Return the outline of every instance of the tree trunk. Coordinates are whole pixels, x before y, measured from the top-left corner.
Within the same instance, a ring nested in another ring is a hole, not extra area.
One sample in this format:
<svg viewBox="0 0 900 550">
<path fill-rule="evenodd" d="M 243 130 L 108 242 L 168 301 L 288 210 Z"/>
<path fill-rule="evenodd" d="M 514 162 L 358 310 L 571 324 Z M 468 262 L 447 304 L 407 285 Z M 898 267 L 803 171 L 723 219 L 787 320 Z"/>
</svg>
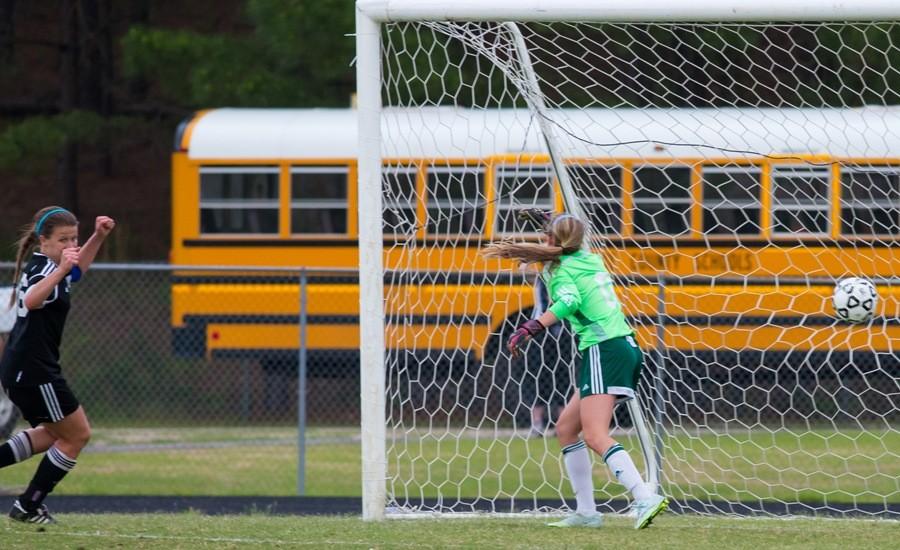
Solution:
<svg viewBox="0 0 900 550">
<path fill-rule="evenodd" d="M 112 86 L 112 42 L 110 24 L 110 0 L 80 0 L 81 7 L 79 20 L 80 64 L 81 70 L 79 76 L 80 106 L 98 113 L 105 119 L 110 115 L 111 109 L 110 91 Z M 110 139 L 104 129 L 99 139 L 98 171 L 105 176 L 111 175 L 112 168 L 111 163 Z"/>
<path fill-rule="evenodd" d="M 15 0 L 0 0 L 0 66 L 4 70 L 10 70 L 13 65 L 15 49 Z"/>
<path fill-rule="evenodd" d="M 61 26 L 62 30 L 62 46 L 60 64 L 60 111 L 63 115 L 78 107 L 78 28 L 77 6 L 75 0 L 62 0 Z M 77 145 L 71 141 L 67 141 L 59 152 L 57 167 L 57 179 L 62 205 L 77 214 L 78 210 L 77 177 L 78 154 Z"/>
<path fill-rule="evenodd" d="M 78 27 L 76 40 L 79 46 L 79 71 L 77 77 L 79 92 L 79 106 L 95 111 L 99 111 L 103 100 L 103 83 L 104 73 L 102 65 L 102 34 L 100 20 L 100 8 L 98 0 L 79 0 L 80 8 L 77 12 Z"/>
<path fill-rule="evenodd" d="M 101 41 L 100 58 L 102 66 L 103 92 L 101 99 L 100 114 L 107 120 L 112 114 L 114 109 L 112 92 L 115 78 L 115 49 L 113 43 L 112 18 L 112 0 L 103 0 L 101 6 L 100 22 L 101 28 Z M 105 176 L 111 176 L 113 172 L 113 161 L 112 140 L 109 130 L 105 129 L 102 138 L 102 171 Z"/>
<path fill-rule="evenodd" d="M 150 0 L 132 0 L 130 4 L 129 17 L 129 27 L 141 25 L 142 26 L 147 25 L 150 21 Z M 130 102 L 138 104 L 143 102 L 147 99 L 147 95 L 149 88 L 148 82 L 142 77 L 129 78 L 126 87 Z"/>
</svg>

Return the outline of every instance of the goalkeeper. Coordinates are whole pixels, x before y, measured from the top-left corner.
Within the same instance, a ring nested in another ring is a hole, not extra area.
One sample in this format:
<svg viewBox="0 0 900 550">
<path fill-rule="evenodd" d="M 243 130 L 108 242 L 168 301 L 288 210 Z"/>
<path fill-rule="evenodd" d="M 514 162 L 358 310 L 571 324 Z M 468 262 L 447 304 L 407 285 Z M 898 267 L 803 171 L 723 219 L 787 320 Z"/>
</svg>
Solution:
<svg viewBox="0 0 900 550">
<path fill-rule="evenodd" d="M 635 499 L 636 529 L 644 528 L 668 505 L 668 499 L 653 492 L 642 478 L 627 451 L 609 435 L 616 399 L 634 398 L 642 362 L 642 356 L 615 292 L 612 279 L 601 257 L 583 249 L 585 230 L 583 222 L 568 213 L 546 219 L 544 243 L 499 242 L 486 245 L 484 256 L 518 260 L 523 263 L 540 263 L 544 265 L 542 276 L 549 289 L 551 305 L 539 318 L 528 320 L 517 329 L 507 342 L 508 351 L 516 357 L 530 340 L 561 320 L 568 320 L 577 336 L 583 360 L 577 378 L 577 390 L 557 420 L 556 429 L 567 473 L 575 493 L 577 505 L 575 513 L 551 525 L 559 527 L 600 527 L 603 518 L 596 508 L 588 447 L 601 456 L 616 479 L 629 490 Z"/>
</svg>

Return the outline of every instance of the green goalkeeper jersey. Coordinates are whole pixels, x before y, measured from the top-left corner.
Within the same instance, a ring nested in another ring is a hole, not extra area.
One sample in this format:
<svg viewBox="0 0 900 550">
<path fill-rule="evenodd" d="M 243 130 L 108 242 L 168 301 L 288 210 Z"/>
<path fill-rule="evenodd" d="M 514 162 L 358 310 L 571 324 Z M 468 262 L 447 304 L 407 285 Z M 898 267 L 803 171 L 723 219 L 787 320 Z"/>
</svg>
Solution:
<svg viewBox="0 0 900 550">
<path fill-rule="evenodd" d="M 579 339 L 579 350 L 583 350 L 591 346 L 610 339 L 634 334 L 628 323 L 614 289 L 612 278 L 600 256 L 580 249 L 572 254 L 563 255 L 559 263 L 544 271 L 543 277 L 547 285 L 552 304 L 549 309 L 560 319 L 568 320 Z"/>
</svg>

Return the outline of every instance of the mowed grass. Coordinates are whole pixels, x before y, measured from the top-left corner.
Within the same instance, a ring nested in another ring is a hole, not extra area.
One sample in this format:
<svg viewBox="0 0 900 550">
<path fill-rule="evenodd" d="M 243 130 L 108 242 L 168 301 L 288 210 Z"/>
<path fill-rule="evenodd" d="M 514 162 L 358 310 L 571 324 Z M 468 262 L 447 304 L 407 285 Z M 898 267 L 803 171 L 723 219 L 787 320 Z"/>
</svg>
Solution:
<svg viewBox="0 0 900 550">
<path fill-rule="evenodd" d="M 726 500 L 774 500 L 834 503 L 900 501 L 900 435 L 897 431 L 823 430 L 797 434 L 782 430 L 745 432 L 742 436 L 684 435 L 665 439 L 664 463 L 665 491 L 676 498 Z M 56 489 L 59 494 L 120 495 L 295 495 L 297 483 L 296 431 L 285 428 L 180 429 L 96 429 L 91 451 L 83 454 L 73 474 Z M 495 436 L 467 433 L 462 437 L 413 434 L 389 442 L 389 491 L 400 500 L 442 497 L 445 501 L 460 498 L 571 498 L 557 443 L 554 438 L 526 439 L 505 434 Z M 360 496 L 360 446 L 354 429 L 311 429 L 306 460 L 306 494 L 312 496 Z M 0 492 L 16 492 L 26 485 L 37 463 L 33 460 L 0 470 Z M 613 481 L 602 462 L 595 459 L 594 472 L 598 500 L 623 496 L 622 487 Z M 630 437 L 620 437 L 635 459 L 641 462 L 637 441 Z"/>
<path fill-rule="evenodd" d="M 789 548 L 841 549 L 863 547 L 875 549 L 894 548 L 900 535 L 900 522 L 861 520 L 799 520 L 747 519 L 662 515 L 647 530 L 633 531 L 631 522 L 625 518 L 608 516 L 602 530 L 556 529 L 544 526 L 547 518 L 484 518 L 397 520 L 366 522 L 348 517 L 301 517 L 256 515 L 234 516 L 208 516 L 186 513 L 182 514 L 104 515 L 59 515 L 60 524 L 41 528 L 4 521 L 0 526 L 0 538 L 3 548 L 18 549 L 49 548 L 155 548 L 163 549 L 303 547 L 308 548 L 421 548 L 665 548 L 675 550 Z"/>
</svg>

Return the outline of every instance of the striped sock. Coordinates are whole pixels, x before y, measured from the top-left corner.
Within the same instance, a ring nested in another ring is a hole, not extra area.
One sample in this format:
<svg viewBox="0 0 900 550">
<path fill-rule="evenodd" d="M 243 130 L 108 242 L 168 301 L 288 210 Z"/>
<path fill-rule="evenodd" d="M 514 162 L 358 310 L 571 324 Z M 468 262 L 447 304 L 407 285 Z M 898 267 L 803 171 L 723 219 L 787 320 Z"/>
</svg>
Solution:
<svg viewBox="0 0 900 550">
<path fill-rule="evenodd" d="M 65 476 L 70 471 L 75 467 L 77 461 L 69 457 L 54 446 L 47 451 L 26 491 L 19 496 L 19 501 L 23 508 L 29 511 L 37 509 L 46 497 Z"/>
<path fill-rule="evenodd" d="M 26 432 L 20 432 L 12 437 L 4 444 L 0 448 L 0 468 L 25 460 L 31 457 L 33 453 L 30 438 Z"/>
<path fill-rule="evenodd" d="M 594 489 L 592 477 L 591 461 L 588 450 L 584 441 L 580 440 L 562 449 L 563 457 L 567 473 L 575 496 L 578 513 L 590 515 L 596 513 L 596 505 L 594 499 Z"/>
<path fill-rule="evenodd" d="M 648 486 L 644 483 L 637 469 L 629 455 L 620 444 L 616 443 L 604 453 L 603 459 L 616 479 L 631 492 L 635 500 L 639 501 L 651 497 L 652 493 Z"/>
</svg>

